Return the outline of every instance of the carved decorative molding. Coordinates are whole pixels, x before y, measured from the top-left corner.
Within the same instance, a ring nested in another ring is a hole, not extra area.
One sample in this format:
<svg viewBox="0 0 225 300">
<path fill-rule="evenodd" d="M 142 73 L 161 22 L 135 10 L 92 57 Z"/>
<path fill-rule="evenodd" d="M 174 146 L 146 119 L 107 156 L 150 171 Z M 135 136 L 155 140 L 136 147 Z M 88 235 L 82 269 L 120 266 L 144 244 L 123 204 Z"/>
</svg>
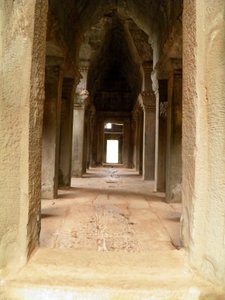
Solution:
<svg viewBox="0 0 225 300">
<path fill-rule="evenodd" d="M 82 72 L 86 72 L 87 73 L 89 69 L 89 66 L 79 66 L 79 71 Z"/>
<path fill-rule="evenodd" d="M 149 103 L 151 104 L 144 105 L 144 110 L 147 111 L 155 112 L 156 110 L 156 104 L 154 103 Z"/>
<path fill-rule="evenodd" d="M 141 94 L 141 95 L 143 98 L 148 97 L 148 98 L 153 97 L 154 97 L 154 93 L 151 91 L 143 91 Z"/>
<path fill-rule="evenodd" d="M 155 112 L 156 110 L 156 101 L 155 94 L 151 91 L 143 91 L 139 97 L 139 101 L 141 105 L 145 112 L 146 111 L 150 111 Z"/>
<path fill-rule="evenodd" d="M 159 114 L 161 118 L 166 119 L 167 117 L 168 106 L 168 102 L 160 102 L 159 110 Z"/>
<path fill-rule="evenodd" d="M 153 62 L 151 61 L 149 62 L 145 62 L 142 64 L 143 68 L 146 73 L 150 73 L 150 75 L 153 69 Z"/>
<path fill-rule="evenodd" d="M 84 109 L 89 103 L 89 92 L 87 90 L 84 90 L 80 91 L 77 95 L 76 93 L 74 104 L 74 109 Z"/>
</svg>

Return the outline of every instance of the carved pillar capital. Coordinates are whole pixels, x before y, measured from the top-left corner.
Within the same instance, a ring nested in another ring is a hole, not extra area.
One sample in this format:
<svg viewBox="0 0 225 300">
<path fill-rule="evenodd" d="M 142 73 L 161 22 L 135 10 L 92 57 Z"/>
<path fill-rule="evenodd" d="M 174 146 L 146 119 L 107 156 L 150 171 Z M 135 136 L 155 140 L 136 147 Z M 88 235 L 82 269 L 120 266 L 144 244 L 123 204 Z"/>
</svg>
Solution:
<svg viewBox="0 0 225 300">
<path fill-rule="evenodd" d="M 153 69 L 153 62 L 151 61 L 146 62 L 148 61 L 145 62 L 142 64 L 145 74 L 150 74 L 150 76 Z"/>
<path fill-rule="evenodd" d="M 79 69 L 80 73 L 84 74 L 82 73 L 88 73 L 89 65 L 79 65 Z"/>
<path fill-rule="evenodd" d="M 142 65 L 143 70 L 144 74 L 143 79 L 143 90 L 146 91 L 152 91 L 152 81 L 151 77 L 153 69 L 153 65 L 152 61 L 147 61 L 149 62 L 144 62 Z"/>
<path fill-rule="evenodd" d="M 74 105 L 74 109 L 86 109 L 84 108 L 88 105 L 89 97 L 89 92 L 87 90 L 83 90 L 81 91 L 75 95 Z"/>
<path fill-rule="evenodd" d="M 144 111 L 150 111 L 155 112 L 156 110 L 156 103 L 155 94 L 151 91 L 143 91 L 140 96 L 139 99 L 141 105 Z"/>
</svg>

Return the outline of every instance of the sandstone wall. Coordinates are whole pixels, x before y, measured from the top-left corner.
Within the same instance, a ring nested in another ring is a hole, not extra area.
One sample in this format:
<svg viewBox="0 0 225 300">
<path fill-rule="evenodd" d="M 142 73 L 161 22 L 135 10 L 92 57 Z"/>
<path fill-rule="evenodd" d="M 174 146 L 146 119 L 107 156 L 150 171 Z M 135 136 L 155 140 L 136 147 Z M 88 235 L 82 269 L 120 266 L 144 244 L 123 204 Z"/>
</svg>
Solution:
<svg viewBox="0 0 225 300">
<path fill-rule="evenodd" d="M 225 21 L 224 17 L 225 11 L 225 2 L 221 0 L 184 0 L 184 16 L 183 20 L 184 28 L 183 34 L 184 42 L 184 57 L 183 66 L 184 70 L 183 87 L 183 174 L 183 235 L 184 245 L 189 249 L 192 265 L 198 269 L 203 274 L 212 280 L 225 283 L 225 171 L 225 103 L 224 99 L 225 85 Z"/>
<path fill-rule="evenodd" d="M 42 117 L 44 68 L 46 12 L 47 5 L 45 0 L 37 1 L 14 1 L 10 0 L 0 2 L 0 79 L 0 128 L 1 132 L 0 139 L 0 241 L 0 269 L 15 269 L 25 263 L 27 256 L 38 243 L 39 223 L 39 207 L 38 203 L 40 194 L 40 141 Z"/>
</svg>

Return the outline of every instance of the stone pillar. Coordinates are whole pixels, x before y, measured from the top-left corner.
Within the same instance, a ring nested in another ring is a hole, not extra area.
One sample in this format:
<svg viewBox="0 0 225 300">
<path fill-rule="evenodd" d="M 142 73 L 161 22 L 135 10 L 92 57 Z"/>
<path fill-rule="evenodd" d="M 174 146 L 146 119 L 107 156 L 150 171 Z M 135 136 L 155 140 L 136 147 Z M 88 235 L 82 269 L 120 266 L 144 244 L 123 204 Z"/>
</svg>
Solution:
<svg viewBox="0 0 225 300">
<path fill-rule="evenodd" d="M 139 109 L 138 114 L 138 134 L 137 147 L 138 145 L 137 152 L 138 156 L 137 157 L 137 170 L 138 170 L 140 175 L 143 175 L 143 123 L 144 118 L 143 109 Z"/>
<path fill-rule="evenodd" d="M 168 102 L 167 125 L 167 144 L 166 167 L 166 197 L 167 201 L 172 201 L 181 202 L 181 192 L 182 170 L 182 161 L 181 157 L 182 149 L 182 74 L 181 70 L 175 70 L 170 73 L 168 84 Z"/>
<path fill-rule="evenodd" d="M 44 114 L 43 125 L 42 148 L 42 197 L 48 199 L 52 199 L 57 197 L 58 183 L 59 156 L 59 146 L 60 124 L 61 103 L 62 89 L 63 78 L 62 74 L 62 70 L 60 66 L 46 66 L 45 87 L 45 93 Z"/>
<path fill-rule="evenodd" d="M 132 114 L 133 126 L 133 166 L 137 172 L 138 171 L 141 175 L 142 169 L 142 156 L 143 132 L 143 120 L 142 116 L 143 114 L 142 109 L 139 102 L 137 100 L 134 110 Z"/>
<path fill-rule="evenodd" d="M 161 192 L 165 192 L 166 190 L 166 159 L 167 137 L 167 119 L 168 97 L 168 90 L 167 86 L 168 84 L 167 80 L 159 80 L 159 87 L 158 91 L 159 95 L 159 101 L 158 122 L 158 157 L 157 169 L 158 167 L 157 174 L 156 187 L 157 191 Z"/>
<path fill-rule="evenodd" d="M 93 119 L 93 132 L 92 130 L 93 136 L 93 141 L 91 155 L 91 165 L 92 167 L 96 167 L 97 165 L 97 159 L 98 145 L 97 140 L 98 142 L 98 135 L 97 131 L 98 131 L 97 129 L 99 125 L 99 122 L 97 122 L 98 118 L 97 113 L 96 114 L 96 118 Z"/>
<path fill-rule="evenodd" d="M 89 100 L 89 102 L 86 106 L 85 114 L 84 131 L 84 147 L 83 152 L 84 150 L 83 169 L 83 173 L 87 172 L 86 171 L 90 166 L 91 155 L 93 138 L 92 139 L 93 129 L 93 116 L 95 109 L 91 103 Z"/>
<path fill-rule="evenodd" d="M 155 102 L 155 96 L 153 92 L 142 92 L 141 96 L 141 101 L 144 113 L 143 126 L 143 176 L 144 180 L 154 180 L 155 166 L 155 121 L 156 123 L 155 116 L 156 105 Z"/>
<path fill-rule="evenodd" d="M 96 166 L 101 166 L 103 162 L 104 146 L 104 120 L 100 115 L 100 118 L 97 114 L 95 122 L 96 125 L 95 130 L 95 140 L 96 148 L 95 152 L 96 156 Z"/>
<path fill-rule="evenodd" d="M 133 146 L 132 159 L 132 165 L 135 170 L 137 166 L 136 164 L 137 150 L 137 138 L 138 126 L 137 113 L 138 112 L 134 111 L 132 113 L 132 142 Z"/>
<path fill-rule="evenodd" d="M 156 120 L 156 102 L 154 93 L 153 93 L 151 76 L 152 70 L 152 62 L 145 62 L 143 65 L 144 76 L 143 81 L 143 92 L 141 93 L 140 100 L 143 110 L 144 114 L 143 123 L 143 176 L 144 180 L 154 180 L 155 170 L 155 142 Z"/>
<path fill-rule="evenodd" d="M 84 135 L 83 152 L 83 160 L 82 173 L 83 175 L 86 171 L 88 167 L 88 159 L 89 151 L 90 135 L 89 126 L 90 118 L 90 114 L 89 109 L 87 109 L 85 110 L 84 125 Z"/>
<path fill-rule="evenodd" d="M 63 83 L 62 91 L 61 114 L 60 142 L 59 166 L 59 185 L 63 187 L 70 187 L 71 176 L 72 144 L 72 137 L 73 115 L 73 99 L 74 83 L 74 79 L 70 78 L 64 78 Z"/>
<path fill-rule="evenodd" d="M 123 164 L 125 168 L 131 168 L 131 127 L 130 120 L 125 120 L 124 125 L 123 142 Z"/>
<path fill-rule="evenodd" d="M 90 167 L 94 165 L 93 157 L 94 141 L 95 122 L 95 107 L 92 105 L 90 116 L 90 120 L 89 124 L 90 128 L 89 131 L 90 129 L 90 137 L 89 154 L 89 166 L 87 167 Z"/>
<path fill-rule="evenodd" d="M 85 102 L 88 98 L 89 95 L 88 91 L 84 90 L 78 94 L 76 95 L 74 104 L 73 121 L 73 136 L 72 157 L 72 176 L 77 177 L 81 177 L 83 173 L 83 155 L 84 153 L 83 149 L 84 145 L 84 128 L 85 106 Z"/>
</svg>

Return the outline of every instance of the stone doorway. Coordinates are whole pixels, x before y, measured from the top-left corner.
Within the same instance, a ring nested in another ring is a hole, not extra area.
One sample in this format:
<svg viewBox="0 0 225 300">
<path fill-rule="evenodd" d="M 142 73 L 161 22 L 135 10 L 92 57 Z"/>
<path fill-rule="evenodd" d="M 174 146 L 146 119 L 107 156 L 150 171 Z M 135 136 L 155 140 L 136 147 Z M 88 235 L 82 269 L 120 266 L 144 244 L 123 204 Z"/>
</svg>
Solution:
<svg viewBox="0 0 225 300">
<path fill-rule="evenodd" d="M 119 140 L 114 138 L 115 139 L 106 139 L 106 163 L 117 164 L 119 163 Z"/>
<path fill-rule="evenodd" d="M 124 142 L 124 124 L 120 123 L 106 123 L 104 127 L 104 155 L 103 153 L 104 160 L 104 164 L 117 164 L 123 165 L 123 156 L 124 150 L 123 152 Z"/>
</svg>

